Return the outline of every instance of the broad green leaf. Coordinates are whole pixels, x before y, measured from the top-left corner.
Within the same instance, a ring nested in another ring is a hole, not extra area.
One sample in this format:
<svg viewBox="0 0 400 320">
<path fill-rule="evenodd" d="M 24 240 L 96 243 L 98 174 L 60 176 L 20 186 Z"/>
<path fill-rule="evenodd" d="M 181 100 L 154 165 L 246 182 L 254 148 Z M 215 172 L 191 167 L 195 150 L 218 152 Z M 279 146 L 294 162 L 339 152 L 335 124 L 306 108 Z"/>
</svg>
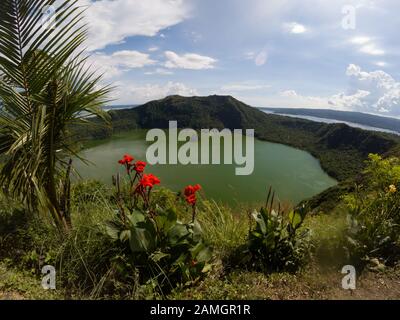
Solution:
<svg viewBox="0 0 400 320">
<path fill-rule="evenodd" d="M 204 246 L 202 250 L 200 251 L 196 257 L 196 260 L 199 262 L 206 262 L 210 261 L 212 257 L 212 253 L 209 247 Z"/>
<path fill-rule="evenodd" d="M 112 222 L 107 222 L 106 225 L 106 233 L 114 240 L 118 240 L 119 236 L 120 229 L 119 229 L 118 225 Z"/>
<path fill-rule="evenodd" d="M 156 241 L 154 234 L 153 234 L 148 230 L 144 228 L 134 227 L 131 228 L 130 246 L 133 253 L 134 252 L 151 252 L 155 249 Z"/>
<path fill-rule="evenodd" d="M 177 221 L 177 217 L 176 213 L 174 209 L 169 209 L 167 210 L 159 210 L 155 219 L 158 227 L 161 230 L 166 233 L 175 225 Z"/>
<path fill-rule="evenodd" d="M 180 224 L 176 224 L 174 227 L 169 230 L 168 235 L 169 243 L 170 241 L 171 245 L 175 245 L 177 244 L 183 239 L 189 236 L 190 234 L 186 225 Z"/>
<path fill-rule="evenodd" d="M 140 222 L 141 222 L 145 221 L 146 217 L 145 214 L 137 210 L 134 210 L 131 215 L 128 216 L 128 218 L 132 224 L 133 225 L 135 226 L 136 225 Z"/>
</svg>

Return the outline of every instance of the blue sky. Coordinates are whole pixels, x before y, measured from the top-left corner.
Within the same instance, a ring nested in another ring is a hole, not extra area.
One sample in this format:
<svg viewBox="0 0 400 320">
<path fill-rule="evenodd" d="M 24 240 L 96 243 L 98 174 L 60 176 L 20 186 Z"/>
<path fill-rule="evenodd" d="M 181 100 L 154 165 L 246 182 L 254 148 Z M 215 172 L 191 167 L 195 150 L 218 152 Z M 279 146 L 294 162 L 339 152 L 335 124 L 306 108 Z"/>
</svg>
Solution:
<svg viewBox="0 0 400 320">
<path fill-rule="evenodd" d="M 105 73 L 104 81 L 114 83 L 117 87 L 113 94 L 116 104 L 136 104 L 174 94 L 180 94 L 185 96 L 219 94 L 231 95 L 253 106 L 326 108 L 341 110 L 354 110 L 390 116 L 400 117 L 400 71 L 399 67 L 400 45 L 399 37 L 400 21 L 397 17 L 400 7 L 399 0 L 389 0 L 222 0 L 103 0 L 97 1 L 81 0 L 82 4 L 89 5 L 86 18 L 90 28 L 88 44 L 93 68 Z"/>
</svg>

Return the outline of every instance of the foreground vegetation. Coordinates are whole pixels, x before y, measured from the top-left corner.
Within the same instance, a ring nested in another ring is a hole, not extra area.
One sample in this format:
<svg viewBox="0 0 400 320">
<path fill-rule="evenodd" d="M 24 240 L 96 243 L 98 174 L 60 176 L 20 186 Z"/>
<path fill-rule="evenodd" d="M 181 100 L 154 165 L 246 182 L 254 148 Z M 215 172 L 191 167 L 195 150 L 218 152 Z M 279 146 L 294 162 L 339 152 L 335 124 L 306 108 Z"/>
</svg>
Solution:
<svg viewBox="0 0 400 320">
<path fill-rule="evenodd" d="M 131 214 L 145 222 L 146 218 L 139 213 L 149 212 L 150 207 L 155 209 L 153 218 L 171 225 L 169 230 L 175 226 L 182 232 L 181 243 L 168 239 L 169 232 L 163 232 L 163 236 L 153 244 L 153 249 L 133 250 L 135 245 L 150 245 L 145 237 L 135 237 L 140 230 L 150 230 L 147 222 L 141 226 L 117 229 L 121 218 L 121 199 L 124 206 L 130 204 L 133 180 L 121 178 L 120 187 L 109 187 L 95 181 L 83 181 L 73 186 L 71 204 L 73 229 L 67 234 L 61 235 L 50 221 L 46 222 L 27 212 L 18 203 L 2 197 L 0 217 L 0 248 L 1 266 L 9 276 L 0 279 L 0 291 L 11 291 L 24 297 L 53 298 L 128 299 L 181 298 L 185 299 L 264 298 L 308 298 L 351 297 L 342 291 L 340 270 L 344 264 L 355 264 L 366 286 L 372 286 L 372 279 L 386 282 L 398 276 L 397 266 L 400 241 L 397 228 L 399 216 L 400 161 L 396 158 L 386 159 L 371 155 L 365 174 L 369 182 L 367 187 L 358 186 L 357 192 L 347 195 L 336 209 L 328 215 L 309 215 L 305 207 L 293 210 L 275 202 L 271 191 L 261 210 L 251 211 L 255 208 L 231 208 L 202 198 L 196 187 L 194 203 L 191 192 L 177 193 L 155 185 L 150 194 L 150 204 L 138 196 L 136 208 Z M 57 266 L 57 290 L 52 292 L 40 291 L 41 267 L 48 264 Z M 186 239 L 185 230 L 191 231 L 194 215 L 198 232 Z M 364 296 L 359 292 L 357 298 L 372 297 L 366 291 Z M 25 285 L 20 282 L 25 278 L 30 279 Z M 137 243 L 131 239 L 143 239 Z M 289 285 L 292 290 L 282 289 Z M 386 284 L 389 292 L 391 284 Z"/>
</svg>

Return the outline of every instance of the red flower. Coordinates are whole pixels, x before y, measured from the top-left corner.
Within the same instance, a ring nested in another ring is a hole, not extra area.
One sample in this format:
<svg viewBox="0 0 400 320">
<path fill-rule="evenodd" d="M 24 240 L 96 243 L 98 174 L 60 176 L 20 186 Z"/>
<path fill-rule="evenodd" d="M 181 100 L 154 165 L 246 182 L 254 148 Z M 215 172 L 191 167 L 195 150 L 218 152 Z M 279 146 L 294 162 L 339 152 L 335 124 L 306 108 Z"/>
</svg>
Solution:
<svg viewBox="0 0 400 320">
<path fill-rule="evenodd" d="M 139 185 L 144 188 L 149 187 L 150 189 L 154 187 L 154 185 L 160 184 L 160 179 L 152 174 L 144 174 L 141 180 L 140 179 Z"/>
<path fill-rule="evenodd" d="M 195 205 L 197 200 L 196 196 L 196 192 L 200 190 L 201 188 L 202 187 L 198 184 L 197 184 L 194 186 L 190 185 L 185 188 L 184 193 L 187 203 L 188 203 L 193 206 Z"/>
<path fill-rule="evenodd" d="M 138 173 L 142 173 L 144 170 L 146 166 L 146 162 L 142 161 L 137 161 L 134 165 L 133 171 L 134 170 Z"/>
<path fill-rule="evenodd" d="M 196 195 L 194 194 L 190 194 L 192 195 L 186 196 L 186 200 L 189 204 L 194 205 L 196 204 L 197 198 L 196 200 Z"/>
<path fill-rule="evenodd" d="M 131 155 L 127 154 L 126 153 L 123 157 L 123 159 L 119 160 L 118 163 L 122 165 L 131 165 L 131 163 L 134 159 Z"/>
</svg>

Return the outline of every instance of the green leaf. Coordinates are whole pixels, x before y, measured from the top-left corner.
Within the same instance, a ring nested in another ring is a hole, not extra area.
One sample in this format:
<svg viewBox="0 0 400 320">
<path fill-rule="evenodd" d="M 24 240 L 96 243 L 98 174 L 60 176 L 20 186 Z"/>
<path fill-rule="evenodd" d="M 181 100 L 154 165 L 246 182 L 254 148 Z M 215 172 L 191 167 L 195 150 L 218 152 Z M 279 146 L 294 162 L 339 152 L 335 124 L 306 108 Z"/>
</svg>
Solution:
<svg viewBox="0 0 400 320">
<path fill-rule="evenodd" d="M 128 241 L 130 239 L 131 235 L 131 231 L 129 230 L 124 230 L 120 233 L 119 238 L 119 240 L 123 242 Z"/>
<path fill-rule="evenodd" d="M 260 213 L 256 211 L 255 210 L 252 214 L 253 219 L 255 220 L 257 225 L 257 229 L 260 233 L 265 234 L 267 231 L 267 225 L 265 219 L 265 217 Z"/>
<path fill-rule="evenodd" d="M 203 237 L 203 231 L 200 224 L 196 219 L 193 224 L 193 230 L 192 228 L 193 234 L 193 240 L 196 242 L 200 241 Z"/>
<path fill-rule="evenodd" d="M 176 224 L 177 220 L 177 215 L 175 210 L 171 208 L 167 210 L 159 210 L 155 219 L 158 227 L 159 227 L 159 229 L 166 233 Z"/>
<path fill-rule="evenodd" d="M 137 210 L 134 210 L 131 215 L 128 216 L 128 218 L 132 224 L 134 226 L 141 222 L 143 222 L 147 219 L 146 218 L 145 214 Z"/>
<path fill-rule="evenodd" d="M 131 227 L 130 247 L 133 253 L 142 252 L 151 252 L 155 247 L 155 240 L 152 234 L 147 230 L 143 228 Z"/>
<path fill-rule="evenodd" d="M 169 243 L 170 241 L 171 245 L 175 245 L 177 244 L 188 237 L 190 235 L 190 231 L 189 233 L 187 226 L 180 223 L 177 223 L 176 225 L 169 230 L 168 235 Z"/>
<path fill-rule="evenodd" d="M 212 264 L 210 264 L 206 263 L 201 271 L 203 273 L 207 273 L 211 271 L 212 269 Z"/>
<path fill-rule="evenodd" d="M 141 212 L 137 211 L 130 217 L 132 222 L 136 221 L 136 223 L 132 225 L 131 229 L 130 240 L 130 247 L 133 252 L 151 252 L 155 250 L 157 242 L 157 232 L 155 224 L 151 219 L 147 218 Z"/>
<path fill-rule="evenodd" d="M 289 214 L 289 220 L 293 229 L 297 229 L 302 224 L 303 220 L 301 214 L 296 211 L 291 211 Z"/>
<path fill-rule="evenodd" d="M 206 262 L 210 261 L 212 257 L 212 253 L 209 247 L 204 246 L 202 250 L 200 251 L 196 257 L 196 260 L 199 262 Z"/>
<path fill-rule="evenodd" d="M 105 225 L 107 235 L 108 235 L 114 240 L 118 240 L 120 231 L 119 227 L 116 223 L 112 222 L 106 222 L 106 227 Z"/>
<path fill-rule="evenodd" d="M 155 262 L 158 262 L 165 258 L 170 257 L 170 255 L 166 253 L 164 253 L 160 251 L 158 251 L 151 255 L 151 259 Z"/>
</svg>

